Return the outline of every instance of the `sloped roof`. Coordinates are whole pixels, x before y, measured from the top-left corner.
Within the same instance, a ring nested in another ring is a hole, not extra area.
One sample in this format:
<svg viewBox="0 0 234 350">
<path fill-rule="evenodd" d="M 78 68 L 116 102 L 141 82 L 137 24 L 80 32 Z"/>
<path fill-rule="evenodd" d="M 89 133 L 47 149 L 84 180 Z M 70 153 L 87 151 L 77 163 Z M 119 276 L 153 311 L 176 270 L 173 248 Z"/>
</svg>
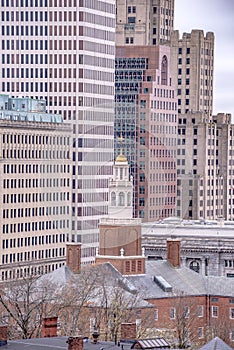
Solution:
<svg viewBox="0 0 234 350">
<path fill-rule="evenodd" d="M 144 296 L 146 299 L 166 297 L 171 297 L 181 292 L 185 293 L 187 295 L 202 295 L 206 294 L 206 286 L 205 279 L 202 275 L 197 273 L 186 267 L 176 268 L 172 267 L 167 261 L 146 261 L 146 275 L 135 275 L 127 276 L 127 279 L 139 290 L 144 291 Z M 162 276 L 166 282 L 168 282 L 172 287 L 172 291 L 166 292 L 159 286 L 154 282 L 154 276 Z"/>
<path fill-rule="evenodd" d="M 229 346 L 222 340 L 218 337 L 216 337 L 199 349 L 200 350 L 232 350 L 234 349 Z"/>
</svg>

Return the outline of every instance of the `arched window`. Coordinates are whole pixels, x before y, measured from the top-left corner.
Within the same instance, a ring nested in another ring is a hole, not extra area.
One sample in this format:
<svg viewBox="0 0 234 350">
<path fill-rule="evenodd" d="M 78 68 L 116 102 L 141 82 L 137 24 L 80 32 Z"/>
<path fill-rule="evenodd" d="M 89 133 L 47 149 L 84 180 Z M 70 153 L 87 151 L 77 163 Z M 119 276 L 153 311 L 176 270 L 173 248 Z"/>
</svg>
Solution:
<svg viewBox="0 0 234 350">
<path fill-rule="evenodd" d="M 125 197 L 124 192 L 120 192 L 119 195 L 119 206 L 124 206 L 125 204 Z"/>
<path fill-rule="evenodd" d="M 167 85 L 167 81 L 168 77 L 167 78 L 168 72 L 168 61 L 166 56 L 164 55 L 162 59 L 161 70 L 161 84 L 163 85 Z"/>
<path fill-rule="evenodd" d="M 128 192 L 127 197 L 127 205 L 130 206 L 131 206 L 131 199 L 132 195 L 131 197 L 131 192 Z"/>
<path fill-rule="evenodd" d="M 116 194 L 117 193 L 113 192 L 111 194 L 111 204 L 112 206 L 116 206 Z"/>
<path fill-rule="evenodd" d="M 199 273 L 200 269 L 200 266 L 198 262 L 196 261 L 192 261 L 189 266 L 190 269 L 198 273 Z"/>
</svg>

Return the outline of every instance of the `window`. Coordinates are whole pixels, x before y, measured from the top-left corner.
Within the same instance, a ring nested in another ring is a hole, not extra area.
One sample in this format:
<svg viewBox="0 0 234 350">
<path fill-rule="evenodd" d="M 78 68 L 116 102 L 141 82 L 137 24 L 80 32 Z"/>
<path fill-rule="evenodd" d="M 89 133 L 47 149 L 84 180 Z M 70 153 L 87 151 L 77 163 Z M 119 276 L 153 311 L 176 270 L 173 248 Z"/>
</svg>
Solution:
<svg viewBox="0 0 234 350">
<path fill-rule="evenodd" d="M 117 193 L 113 192 L 111 194 L 111 204 L 112 206 L 116 206 L 116 194 Z"/>
<path fill-rule="evenodd" d="M 204 328 L 202 327 L 198 327 L 198 338 L 200 339 L 204 337 Z"/>
<path fill-rule="evenodd" d="M 230 340 L 233 341 L 234 341 L 234 331 L 233 329 L 230 333 Z"/>
<path fill-rule="evenodd" d="M 161 65 L 161 84 L 163 85 L 167 85 L 167 81 L 168 69 L 168 63 L 167 58 L 164 54 Z"/>
<path fill-rule="evenodd" d="M 158 320 L 158 309 L 154 309 L 154 319 L 157 320 Z"/>
<path fill-rule="evenodd" d="M 124 204 L 125 201 L 125 198 L 123 197 L 125 197 L 123 192 L 120 192 L 119 195 L 119 206 L 124 206 L 125 202 Z"/>
<path fill-rule="evenodd" d="M 136 17 L 128 17 L 128 23 L 130 24 L 134 24 L 136 20 Z"/>
<path fill-rule="evenodd" d="M 184 309 L 184 316 L 185 318 L 189 318 L 190 310 L 191 309 L 187 306 L 185 306 Z"/>
<path fill-rule="evenodd" d="M 217 318 L 218 316 L 218 306 L 212 306 L 212 316 L 213 318 Z"/>
<path fill-rule="evenodd" d="M 170 307 L 170 319 L 175 319 L 176 315 L 176 310 L 173 306 L 171 309 Z"/>
<path fill-rule="evenodd" d="M 203 305 L 198 305 L 197 311 L 198 317 L 203 317 Z"/>
<path fill-rule="evenodd" d="M 230 319 L 234 319 L 234 308 L 230 308 Z"/>
</svg>

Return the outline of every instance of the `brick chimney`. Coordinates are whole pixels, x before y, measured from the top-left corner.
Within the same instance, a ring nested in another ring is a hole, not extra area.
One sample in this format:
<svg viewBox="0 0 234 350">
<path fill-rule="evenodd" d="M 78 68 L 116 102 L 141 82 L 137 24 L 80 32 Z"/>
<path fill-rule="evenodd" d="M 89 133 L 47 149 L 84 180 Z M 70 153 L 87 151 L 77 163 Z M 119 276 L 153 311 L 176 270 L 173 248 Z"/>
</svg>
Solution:
<svg viewBox="0 0 234 350">
<path fill-rule="evenodd" d="M 167 260 L 172 266 L 177 268 L 180 267 L 180 243 L 181 243 L 180 239 L 168 239 L 167 242 Z"/>
<path fill-rule="evenodd" d="M 3 325 L 1 326 L 0 327 L 0 346 L 6 345 L 7 343 L 7 326 Z"/>
<path fill-rule="evenodd" d="M 130 340 L 135 340 L 137 335 L 136 332 L 136 323 L 122 323 L 121 326 L 121 335 L 120 339 L 123 341 Z"/>
<path fill-rule="evenodd" d="M 83 350 L 83 337 L 77 336 L 79 337 L 69 337 L 67 341 L 68 345 L 68 350 Z"/>
<path fill-rule="evenodd" d="M 81 267 L 81 243 L 67 243 L 66 248 L 66 264 L 74 274 L 79 273 L 80 273 Z"/>
<path fill-rule="evenodd" d="M 57 322 L 58 318 L 56 317 L 46 317 L 48 318 L 44 318 L 42 324 L 42 337 L 56 337 L 57 335 Z"/>
</svg>

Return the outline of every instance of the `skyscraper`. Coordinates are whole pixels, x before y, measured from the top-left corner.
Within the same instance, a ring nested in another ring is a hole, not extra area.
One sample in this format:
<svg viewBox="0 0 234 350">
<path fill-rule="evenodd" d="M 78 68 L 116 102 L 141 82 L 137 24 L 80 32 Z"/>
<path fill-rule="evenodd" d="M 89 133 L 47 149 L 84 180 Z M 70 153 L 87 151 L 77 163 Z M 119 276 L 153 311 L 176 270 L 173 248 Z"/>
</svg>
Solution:
<svg viewBox="0 0 234 350">
<path fill-rule="evenodd" d="M 170 41 L 171 49 L 171 61 L 173 73 L 176 79 L 178 99 L 178 114 L 184 114 L 190 112 L 201 112 L 210 117 L 212 115 L 213 103 L 213 89 L 214 67 L 214 33 L 208 32 L 205 36 L 203 30 L 192 30 L 191 33 L 183 33 L 182 38 L 180 38 L 178 31 L 172 31 Z"/>
<path fill-rule="evenodd" d="M 209 117 L 205 114 L 199 113 L 186 113 L 178 126 L 178 153 L 177 157 L 178 185 L 177 212 L 177 216 L 187 219 L 198 219 L 203 218 L 207 220 L 233 220 L 234 216 L 234 211 L 233 207 L 234 201 L 234 172 L 233 167 L 234 163 L 233 159 L 234 151 L 233 137 L 234 133 L 234 126 L 231 122 L 231 115 L 221 113 L 215 116 Z"/>
<path fill-rule="evenodd" d="M 1 53 L 0 92 L 9 94 L 13 96 L 27 96 L 46 99 L 49 112 L 61 114 L 71 125 L 73 130 L 73 142 L 72 157 L 73 161 L 72 200 L 72 231 L 70 239 L 75 242 L 80 241 L 83 247 L 82 254 L 83 262 L 91 262 L 99 240 L 97 227 L 100 218 L 107 214 L 108 178 L 112 171 L 113 155 L 113 129 L 114 111 L 113 107 L 114 89 L 115 20 L 115 0 L 109 0 L 68 0 L 2 0 L 1 13 L 1 34 L 0 47 Z"/>
<path fill-rule="evenodd" d="M 116 68 L 115 83 L 116 87 L 115 104 L 116 157 L 120 152 L 121 147 L 130 165 L 130 171 L 134 181 L 134 216 L 141 218 L 145 221 L 152 221 L 175 215 L 176 181 L 177 116 L 176 92 L 172 82 L 170 67 L 170 47 L 163 46 L 121 46 L 116 48 Z M 121 145 L 118 140 L 122 135 L 123 139 Z"/>
<path fill-rule="evenodd" d="M 166 42 L 170 40 L 170 36 L 174 26 L 174 0 L 140 0 L 135 1 L 129 0 L 117 0 L 116 34 L 116 45 L 120 46 L 125 45 L 158 45 Z"/>
</svg>

